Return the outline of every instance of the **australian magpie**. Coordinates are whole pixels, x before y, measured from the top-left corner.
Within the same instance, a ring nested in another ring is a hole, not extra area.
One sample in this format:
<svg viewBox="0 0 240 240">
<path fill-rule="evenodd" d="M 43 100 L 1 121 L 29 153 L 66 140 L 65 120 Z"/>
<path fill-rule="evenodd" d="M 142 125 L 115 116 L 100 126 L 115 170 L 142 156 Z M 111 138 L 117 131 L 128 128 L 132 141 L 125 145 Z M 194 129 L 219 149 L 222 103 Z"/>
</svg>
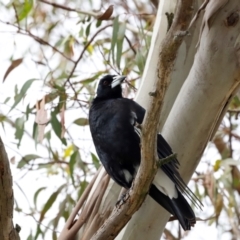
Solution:
<svg viewBox="0 0 240 240">
<path fill-rule="evenodd" d="M 89 119 L 90 129 L 95 147 L 100 160 L 107 172 L 114 181 L 124 188 L 129 189 L 136 174 L 141 160 L 140 139 L 141 132 L 138 127 L 143 121 L 146 110 L 134 101 L 123 97 L 121 84 L 125 81 L 126 76 L 110 75 L 105 75 L 100 81 L 97 90 L 97 94 L 92 103 L 89 114 Z M 161 166 L 158 171 L 149 190 L 149 195 L 158 203 L 178 219 L 181 225 L 184 230 L 190 230 L 197 220 L 191 207 L 183 195 L 183 193 L 190 199 L 193 204 L 198 205 L 198 199 L 183 181 L 178 171 L 179 163 L 175 157 L 172 161 Z M 159 159 L 167 157 L 173 153 L 169 145 L 160 133 L 157 137 L 157 150 Z"/>
</svg>

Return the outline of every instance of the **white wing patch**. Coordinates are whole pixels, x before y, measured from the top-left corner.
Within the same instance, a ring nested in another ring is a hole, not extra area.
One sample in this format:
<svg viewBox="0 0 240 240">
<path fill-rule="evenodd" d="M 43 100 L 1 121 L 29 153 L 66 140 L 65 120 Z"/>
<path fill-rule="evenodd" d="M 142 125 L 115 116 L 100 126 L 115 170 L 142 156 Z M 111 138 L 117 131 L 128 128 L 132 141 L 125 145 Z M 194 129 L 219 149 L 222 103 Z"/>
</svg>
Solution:
<svg viewBox="0 0 240 240">
<path fill-rule="evenodd" d="M 153 181 L 153 184 L 163 193 L 168 196 L 172 199 L 173 198 L 177 198 L 178 196 L 177 190 L 175 185 L 171 179 L 164 173 L 162 169 L 159 169 Z"/>
<path fill-rule="evenodd" d="M 133 111 L 131 111 L 131 117 L 130 121 L 131 125 L 135 125 L 136 119 L 137 121 L 137 116 L 135 112 Z"/>
<path fill-rule="evenodd" d="M 134 130 L 138 135 L 140 139 L 141 137 L 141 129 L 136 126 L 134 126 Z"/>
<path fill-rule="evenodd" d="M 131 111 L 131 117 L 130 121 L 131 125 L 135 126 L 134 127 L 134 130 L 141 139 L 141 130 L 138 126 L 138 124 L 136 120 L 137 120 L 137 116 L 135 112 L 133 111 Z"/>
<path fill-rule="evenodd" d="M 122 171 L 126 181 L 129 183 L 133 180 L 133 177 L 128 170 L 124 169 Z"/>
</svg>

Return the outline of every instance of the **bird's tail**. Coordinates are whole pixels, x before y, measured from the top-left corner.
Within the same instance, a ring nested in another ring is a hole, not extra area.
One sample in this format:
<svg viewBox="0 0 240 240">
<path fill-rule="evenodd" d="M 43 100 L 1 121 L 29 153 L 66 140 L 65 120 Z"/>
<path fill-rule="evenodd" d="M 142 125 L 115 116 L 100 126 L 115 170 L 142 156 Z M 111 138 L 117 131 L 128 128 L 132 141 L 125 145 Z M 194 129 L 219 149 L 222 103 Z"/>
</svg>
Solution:
<svg viewBox="0 0 240 240">
<path fill-rule="evenodd" d="M 170 198 L 157 189 L 156 185 L 151 185 L 149 192 L 149 195 L 169 212 L 178 219 L 182 227 L 185 231 L 190 230 L 192 226 L 196 223 L 196 218 L 194 213 L 190 205 L 189 204 L 183 196 L 180 191 L 176 190 L 178 191 L 178 197 L 176 198 Z"/>
</svg>

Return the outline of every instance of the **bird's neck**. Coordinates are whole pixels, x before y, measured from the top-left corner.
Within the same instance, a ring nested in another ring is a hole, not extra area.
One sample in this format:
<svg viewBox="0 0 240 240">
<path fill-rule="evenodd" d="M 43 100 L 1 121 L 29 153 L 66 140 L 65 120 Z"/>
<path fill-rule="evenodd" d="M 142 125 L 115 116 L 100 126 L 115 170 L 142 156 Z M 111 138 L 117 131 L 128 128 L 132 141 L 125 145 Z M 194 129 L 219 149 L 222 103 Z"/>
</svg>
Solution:
<svg viewBox="0 0 240 240">
<path fill-rule="evenodd" d="M 97 96 L 95 99 L 94 97 L 93 103 L 104 102 L 105 101 L 121 98 L 123 98 L 122 94 L 118 94 L 120 95 L 115 95 L 110 97 L 108 96 L 109 97 L 99 96 L 101 97 Z"/>
</svg>

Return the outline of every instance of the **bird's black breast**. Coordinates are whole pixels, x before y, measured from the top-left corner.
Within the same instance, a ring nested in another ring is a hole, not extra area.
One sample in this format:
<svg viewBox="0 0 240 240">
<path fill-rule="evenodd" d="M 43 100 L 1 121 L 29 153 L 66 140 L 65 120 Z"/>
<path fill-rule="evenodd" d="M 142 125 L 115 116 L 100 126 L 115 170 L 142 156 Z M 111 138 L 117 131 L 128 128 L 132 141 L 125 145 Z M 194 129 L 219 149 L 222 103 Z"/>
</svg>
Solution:
<svg viewBox="0 0 240 240">
<path fill-rule="evenodd" d="M 129 188 L 134 177 L 137 169 L 140 163 L 140 139 L 134 130 L 133 122 L 134 120 L 131 105 L 132 101 L 127 99 L 114 99 L 93 103 L 90 110 L 89 119 L 90 128 L 95 146 L 100 159 L 106 170 L 112 178 L 122 186 Z"/>
</svg>

